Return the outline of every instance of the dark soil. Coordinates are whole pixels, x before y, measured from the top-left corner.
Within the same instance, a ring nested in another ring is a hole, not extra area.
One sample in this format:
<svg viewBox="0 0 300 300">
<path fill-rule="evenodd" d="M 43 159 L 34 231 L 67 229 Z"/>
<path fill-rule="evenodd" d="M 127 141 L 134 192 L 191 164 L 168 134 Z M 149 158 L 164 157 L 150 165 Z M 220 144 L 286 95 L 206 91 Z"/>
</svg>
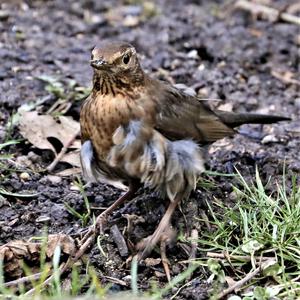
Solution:
<svg viewBox="0 0 300 300">
<path fill-rule="evenodd" d="M 245 126 L 240 129 L 245 135 L 238 134 L 234 137 L 222 140 L 209 148 L 207 158 L 207 169 L 224 173 L 233 173 L 236 167 L 247 180 L 254 178 L 256 165 L 265 183 L 271 178 L 267 189 L 274 190 L 276 181 L 281 181 L 284 166 L 288 175 L 300 173 L 299 151 L 300 147 L 300 105 L 299 84 L 276 78 L 271 74 L 290 74 L 299 79 L 298 51 L 300 42 L 297 33 L 300 27 L 279 21 L 263 20 L 246 12 L 233 10 L 233 1 L 158 1 L 153 5 L 139 1 L 56 0 L 52 1 L 14 1 L 0 5 L 0 61 L 0 142 L 21 138 L 17 127 L 8 129 L 7 124 L 20 105 L 46 98 L 45 102 L 39 109 L 43 113 L 57 100 L 45 90 L 45 84 L 36 78 L 41 75 L 54 76 L 65 82 L 73 78 L 79 86 L 90 87 L 92 71 L 89 65 L 90 51 L 99 41 L 106 39 L 124 40 L 134 44 L 140 54 L 143 67 L 153 76 L 175 83 L 183 83 L 194 88 L 200 97 L 221 99 L 213 105 L 223 108 L 231 107 L 235 111 L 251 111 L 290 116 L 292 121 L 273 125 L 259 126 Z M 53 156 L 48 153 L 39 151 L 24 141 L 17 145 L 6 147 L 4 153 L 14 153 L 14 158 L 5 161 L 0 172 L 0 188 L 16 193 L 39 193 L 34 197 L 5 196 L 0 202 L 0 245 L 12 240 L 40 235 L 46 226 L 50 233 L 64 233 L 76 236 L 83 228 L 81 222 L 66 210 L 65 202 L 79 212 L 85 212 L 83 197 L 73 186 L 74 176 L 54 180 L 46 173 L 38 173 L 15 163 L 22 156 L 33 156 L 32 151 L 38 155 L 37 161 L 45 167 L 51 163 Z M 128 238 L 133 243 L 152 233 L 164 212 L 167 203 L 148 190 L 141 190 L 134 201 L 115 212 L 110 221 L 109 226 L 116 224 L 121 232 L 126 224 L 125 214 L 133 214 L 143 217 L 143 221 L 136 224 Z M 188 237 L 192 228 L 198 229 L 200 233 L 208 229 L 195 219 L 205 207 L 203 199 L 209 201 L 215 198 L 229 203 L 233 184 L 237 184 L 236 180 L 230 177 L 216 176 L 212 178 L 215 187 L 210 189 L 199 188 L 174 216 L 175 227 Z M 106 239 L 101 242 L 104 251 L 110 255 L 107 259 L 103 257 L 96 245 L 88 255 L 104 284 L 108 282 L 106 275 L 126 281 L 131 269 L 125 263 L 127 257 L 122 257 L 109 229 Z M 109 206 L 122 192 L 101 184 L 94 184 L 85 190 L 92 207 Z M 205 283 L 206 274 L 199 269 L 193 276 L 192 284 L 180 292 L 176 299 L 206 299 L 208 287 Z M 168 249 L 172 277 L 185 270 L 187 265 L 179 262 L 189 258 L 183 244 L 178 243 Z M 163 270 L 160 264 L 153 267 L 140 266 L 139 271 L 139 284 L 142 290 L 149 287 L 152 279 L 164 284 L 167 278 L 158 276 Z M 78 120 L 80 103 L 75 100 L 67 114 Z M 296 1 L 271 1 L 274 7 L 281 9 Z M 30 176 L 25 180 L 20 174 L 25 170 Z M 120 285 L 114 284 L 114 290 L 127 289 Z M 155 251 L 150 257 L 160 257 Z"/>
</svg>

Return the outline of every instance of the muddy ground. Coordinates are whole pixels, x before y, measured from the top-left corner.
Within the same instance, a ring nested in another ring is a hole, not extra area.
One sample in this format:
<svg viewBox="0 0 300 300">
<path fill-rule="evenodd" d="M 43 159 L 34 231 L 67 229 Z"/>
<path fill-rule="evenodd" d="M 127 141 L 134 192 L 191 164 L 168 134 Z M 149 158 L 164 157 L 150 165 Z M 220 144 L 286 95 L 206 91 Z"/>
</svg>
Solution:
<svg viewBox="0 0 300 300">
<path fill-rule="evenodd" d="M 228 110 L 279 114 L 291 117 L 292 121 L 274 125 L 258 126 L 245 126 L 241 129 L 247 136 L 238 134 L 232 138 L 224 139 L 209 148 L 207 158 L 207 169 L 222 173 L 233 173 L 235 166 L 248 181 L 254 177 L 256 165 L 265 183 L 270 179 L 267 190 L 274 190 L 276 181 L 281 181 L 284 165 L 288 174 L 300 174 L 300 125 L 299 64 L 299 27 L 279 20 L 269 21 L 240 10 L 233 10 L 234 1 L 165 1 L 149 2 L 135 1 L 69 1 L 14 1 L 0 4 L 0 61 L 0 142 L 22 138 L 17 126 L 9 126 L 12 117 L 21 105 L 44 100 L 38 108 L 40 113 L 45 113 L 58 98 L 45 89 L 45 83 L 36 78 L 43 75 L 57 78 L 63 83 L 67 94 L 69 80 L 75 80 L 77 86 L 90 88 L 92 71 L 89 65 L 90 51 L 96 43 L 104 39 L 123 40 L 134 44 L 140 54 L 143 67 L 152 75 L 172 83 L 183 83 L 194 88 L 200 97 L 218 99 L 213 105 Z M 2 154 L 13 153 L 13 159 L 1 161 L 0 188 L 12 193 L 39 193 L 34 197 L 23 197 L 3 195 L 0 202 L 0 245 L 15 239 L 40 235 L 46 226 L 50 233 L 66 233 L 75 237 L 83 229 L 81 221 L 68 211 L 64 203 L 68 204 L 80 213 L 85 211 L 82 194 L 74 188 L 75 175 L 64 177 L 52 177 L 46 172 L 37 172 L 37 166 L 46 167 L 54 159 L 51 151 L 42 151 L 23 140 L 18 144 L 4 148 Z M 178 210 L 173 219 L 176 229 L 188 237 L 192 228 L 196 228 L 201 238 L 201 232 L 207 230 L 204 224 L 194 219 L 204 211 L 210 217 L 203 200 L 211 201 L 215 199 L 231 204 L 232 184 L 238 184 L 235 178 L 221 176 L 205 177 L 214 183 L 210 188 L 199 188 L 188 201 L 182 204 L 182 213 Z M 126 225 L 124 214 L 133 214 L 143 217 L 143 221 L 135 225 L 128 238 L 135 243 L 152 232 L 163 214 L 167 203 L 148 190 L 141 190 L 134 201 L 118 210 L 110 220 L 110 225 L 117 224 L 121 232 Z M 106 238 L 102 243 L 103 250 L 109 254 L 108 260 L 104 258 L 96 245 L 89 254 L 90 260 L 98 272 L 103 283 L 109 283 L 107 276 L 125 281 L 131 270 L 125 263 L 127 256 L 122 257 L 108 229 Z M 120 195 L 121 191 L 101 184 L 94 184 L 85 190 L 92 207 L 106 207 Z M 176 299 L 205 299 L 208 289 L 202 269 L 193 274 L 194 281 L 180 292 Z M 181 272 L 188 266 L 180 262 L 189 258 L 184 243 L 177 243 L 168 249 L 172 277 Z M 142 289 L 147 289 L 153 279 L 164 285 L 166 281 L 161 264 L 150 267 L 139 267 L 139 284 Z M 78 120 L 81 100 L 69 99 L 72 104 L 65 114 Z M 296 1 L 270 1 L 272 6 L 282 10 Z M 21 165 L 19 157 L 29 157 L 33 162 L 34 170 Z M 126 287 L 114 282 L 113 290 L 130 289 L 130 284 Z M 53 172 L 64 169 L 65 165 L 60 163 Z M 160 257 L 155 251 L 150 257 Z M 25 172 L 30 176 L 19 176 Z M 92 210 L 97 215 L 100 210 Z"/>
</svg>

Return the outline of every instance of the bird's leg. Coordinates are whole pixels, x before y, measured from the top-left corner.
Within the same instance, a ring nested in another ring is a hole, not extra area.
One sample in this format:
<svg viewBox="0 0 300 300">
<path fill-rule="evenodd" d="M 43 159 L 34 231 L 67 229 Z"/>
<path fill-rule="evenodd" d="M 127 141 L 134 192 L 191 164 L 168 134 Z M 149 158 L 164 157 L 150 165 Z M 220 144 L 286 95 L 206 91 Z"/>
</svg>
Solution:
<svg viewBox="0 0 300 300">
<path fill-rule="evenodd" d="M 167 257 L 166 252 L 167 241 L 165 239 L 161 239 L 160 246 L 160 250 L 162 263 L 168 282 L 172 281 L 171 280 L 169 264 L 169 261 Z"/>
<path fill-rule="evenodd" d="M 102 234 L 103 232 L 103 227 L 106 221 L 109 214 L 110 214 L 118 207 L 123 203 L 130 200 L 134 198 L 135 194 L 139 188 L 139 183 L 138 185 L 135 181 L 134 183 L 130 183 L 129 188 L 129 189 L 125 194 L 120 197 L 110 206 L 105 210 L 98 216 L 94 225 L 90 226 L 89 230 L 88 231 L 85 235 L 80 242 L 81 245 L 91 236 L 95 234 L 98 229 Z"/>
<path fill-rule="evenodd" d="M 130 200 L 134 198 L 136 191 L 137 193 L 138 187 L 136 184 L 130 184 L 129 189 L 127 192 L 120 197 L 110 206 L 106 209 L 97 217 L 95 225 L 100 231 L 101 235 L 103 232 L 103 228 L 107 220 L 107 217 L 117 208 L 122 204 L 125 202 Z"/>
<path fill-rule="evenodd" d="M 181 200 L 182 199 L 182 195 L 177 195 L 173 202 L 171 201 L 167 209 L 158 226 L 153 234 L 145 241 L 145 245 L 143 250 L 141 249 L 142 253 L 139 256 L 139 260 L 141 260 L 147 257 L 159 241 L 161 240 L 162 234 L 164 234 L 167 230 L 170 225 L 170 221 L 175 209 Z"/>
</svg>

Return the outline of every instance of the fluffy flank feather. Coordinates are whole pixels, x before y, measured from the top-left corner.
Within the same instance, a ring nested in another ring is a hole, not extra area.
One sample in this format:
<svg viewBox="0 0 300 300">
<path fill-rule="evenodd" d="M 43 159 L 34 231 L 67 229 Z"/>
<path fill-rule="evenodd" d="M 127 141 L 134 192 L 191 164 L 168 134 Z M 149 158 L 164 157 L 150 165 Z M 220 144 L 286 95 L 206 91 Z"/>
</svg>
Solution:
<svg viewBox="0 0 300 300">
<path fill-rule="evenodd" d="M 102 182 L 107 183 L 120 189 L 125 190 L 128 188 L 118 179 L 118 174 L 114 174 L 113 170 L 110 170 L 104 165 L 100 162 L 95 160 L 93 146 L 91 141 L 88 140 L 83 143 L 81 148 L 80 157 L 83 175 L 87 182 L 97 182 L 101 180 Z M 107 174 L 111 175 L 109 180 L 109 178 Z"/>
<path fill-rule="evenodd" d="M 182 193 L 188 195 L 192 190 L 196 188 L 196 184 L 198 176 L 204 171 L 204 162 L 198 145 L 192 141 L 188 140 L 178 140 L 180 141 L 169 142 L 168 155 L 169 158 L 167 163 L 166 170 L 165 183 L 164 187 L 168 196 L 173 201 L 178 193 Z"/>
<path fill-rule="evenodd" d="M 115 146 L 113 146 L 108 158 L 108 163 L 113 167 L 117 166 L 125 169 L 127 173 L 134 178 L 140 178 L 143 183 L 147 186 L 155 189 L 168 196 L 172 202 L 179 193 L 187 196 L 196 186 L 196 181 L 198 177 L 204 170 L 204 163 L 198 145 L 194 142 L 189 140 L 169 141 L 158 132 L 152 129 L 151 135 L 143 126 L 143 123 L 139 121 L 131 121 L 127 127 L 120 126 L 116 131 L 114 135 Z"/>
<path fill-rule="evenodd" d="M 92 144 L 90 140 L 88 140 L 83 143 L 81 148 L 80 157 L 83 175 L 89 183 L 90 182 L 95 182 L 97 181 L 92 165 L 94 157 L 93 149 Z"/>
</svg>

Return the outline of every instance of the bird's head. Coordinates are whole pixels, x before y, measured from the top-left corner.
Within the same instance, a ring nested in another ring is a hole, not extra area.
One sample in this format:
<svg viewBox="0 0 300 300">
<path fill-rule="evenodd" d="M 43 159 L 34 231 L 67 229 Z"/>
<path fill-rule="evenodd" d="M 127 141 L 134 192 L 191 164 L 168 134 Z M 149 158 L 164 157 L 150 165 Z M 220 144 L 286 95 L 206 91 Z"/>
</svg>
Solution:
<svg viewBox="0 0 300 300">
<path fill-rule="evenodd" d="M 137 56 L 136 51 L 134 47 L 128 43 L 122 42 L 109 42 L 98 45 L 92 51 L 90 64 L 94 69 L 94 73 L 111 75 L 120 80 L 127 82 L 135 80 L 143 75 L 143 72 L 140 66 Z"/>
</svg>

